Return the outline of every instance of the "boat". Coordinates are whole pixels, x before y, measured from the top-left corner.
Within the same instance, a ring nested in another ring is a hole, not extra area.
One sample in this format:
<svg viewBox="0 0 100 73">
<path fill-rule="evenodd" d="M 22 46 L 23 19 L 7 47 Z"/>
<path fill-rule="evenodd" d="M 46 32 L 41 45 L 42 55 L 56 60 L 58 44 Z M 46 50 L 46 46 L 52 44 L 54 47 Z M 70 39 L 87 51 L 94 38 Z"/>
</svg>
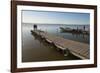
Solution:
<svg viewBox="0 0 100 73">
<path fill-rule="evenodd" d="M 70 28 L 66 27 L 68 28 L 60 27 L 62 33 L 63 32 L 73 33 L 80 34 L 89 34 L 89 31 L 87 31 L 80 29 L 74 29 Z"/>
</svg>

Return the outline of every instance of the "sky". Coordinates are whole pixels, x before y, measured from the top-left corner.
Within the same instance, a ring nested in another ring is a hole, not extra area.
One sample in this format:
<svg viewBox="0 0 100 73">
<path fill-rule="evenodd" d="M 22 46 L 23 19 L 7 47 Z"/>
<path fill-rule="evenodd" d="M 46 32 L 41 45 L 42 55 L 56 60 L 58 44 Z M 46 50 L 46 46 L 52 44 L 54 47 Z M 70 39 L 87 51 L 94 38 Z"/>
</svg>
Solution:
<svg viewBox="0 0 100 73">
<path fill-rule="evenodd" d="M 90 14 L 88 13 L 82 13 L 68 12 L 61 12 L 47 11 L 39 11 L 31 10 L 33 11 L 26 10 L 22 10 L 22 23 L 34 23 L 49 24 L 86 24 L 86 25 L 90 24 Z"/>
</svg>

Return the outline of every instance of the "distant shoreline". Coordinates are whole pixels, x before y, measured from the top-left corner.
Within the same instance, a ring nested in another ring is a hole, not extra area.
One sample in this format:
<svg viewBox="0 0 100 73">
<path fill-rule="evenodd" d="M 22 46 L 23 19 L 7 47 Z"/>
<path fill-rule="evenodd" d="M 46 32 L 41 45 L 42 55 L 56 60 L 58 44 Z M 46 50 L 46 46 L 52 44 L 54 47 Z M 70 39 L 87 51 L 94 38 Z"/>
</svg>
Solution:
<svg viewBox="0 0 100 73">
<path fill-rule="evenodd" d="M 77 26 L 75 25 L 82 26 L 80 25 L 85 26 L 89 26 L 91 24 L 55 24 L 43 23 L 21 23 L 24 24 L 28 24 L 35 25 L 33 24 L 42 25 L 68 25 Z"/>
</svg>

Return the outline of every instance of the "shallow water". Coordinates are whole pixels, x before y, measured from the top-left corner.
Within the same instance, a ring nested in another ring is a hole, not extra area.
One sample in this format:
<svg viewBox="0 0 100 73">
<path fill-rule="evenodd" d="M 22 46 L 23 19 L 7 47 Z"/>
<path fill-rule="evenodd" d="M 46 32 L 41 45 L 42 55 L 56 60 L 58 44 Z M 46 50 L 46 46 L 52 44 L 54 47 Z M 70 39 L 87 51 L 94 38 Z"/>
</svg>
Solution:
<svg viewBox="0 0 100 73">
<path fill-rule="evenodd" d="M 48 61 L 63 60 L 78 60 L 79 58 L 71 54 L 70 54 L 66 57 L 54 47 L 42 40 L 38 37 L 31 33 L 31 30 L 33 30 L 33 25 L 31 24 L 22 24 L 22 62 L 29 62 L 44 61 Z M 54 34 L 58 36 L 60 36 L 66 39 L 70 39 L 72 40 L 81 42 L 89 44 L 89 36 L 86 35 L 82 36 L 84 35 L 79 35 L 68 33 L 64 33 L 60 32 L 60 29 L 58 28 L 62 26 L 60 25 L 61 26 L 55 25 L 47 25 L 43 24 L 45 25 L 38 25 L 38 29 L 45 31 L 49 33 Z M 63 27 L 65 27 L 64 25 Z M 73 28 L 75 28 L 74 26 Z"/>
</svg>

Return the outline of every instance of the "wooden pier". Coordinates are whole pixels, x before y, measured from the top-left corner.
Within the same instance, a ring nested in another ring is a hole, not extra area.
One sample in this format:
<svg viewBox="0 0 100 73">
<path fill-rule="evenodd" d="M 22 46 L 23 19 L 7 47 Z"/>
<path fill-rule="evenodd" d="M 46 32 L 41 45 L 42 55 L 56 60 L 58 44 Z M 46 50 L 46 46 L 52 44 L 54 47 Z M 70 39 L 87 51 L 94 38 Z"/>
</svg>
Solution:
<svg viewBox="0 0 100 73">
<path fill-rule="evenodd" d="M 89 48 L 89 44 L 82 43 L 80 42 L 74 41 L 67 39 L 62 38 L 62 37 L 51 34 L 48 33 L 40 30 L 32 30 L 31 32 L 39 36 L 43 39 L 45 39 L 48 43 L 53 44 L 58 48 L 64 52 L 64 56 L 67 56 L 68 55 L 68 51 L 69 52 L 78 57 L 82 59 L 89 59 L 89 50 L 90 52 Z"/>
</svg>

